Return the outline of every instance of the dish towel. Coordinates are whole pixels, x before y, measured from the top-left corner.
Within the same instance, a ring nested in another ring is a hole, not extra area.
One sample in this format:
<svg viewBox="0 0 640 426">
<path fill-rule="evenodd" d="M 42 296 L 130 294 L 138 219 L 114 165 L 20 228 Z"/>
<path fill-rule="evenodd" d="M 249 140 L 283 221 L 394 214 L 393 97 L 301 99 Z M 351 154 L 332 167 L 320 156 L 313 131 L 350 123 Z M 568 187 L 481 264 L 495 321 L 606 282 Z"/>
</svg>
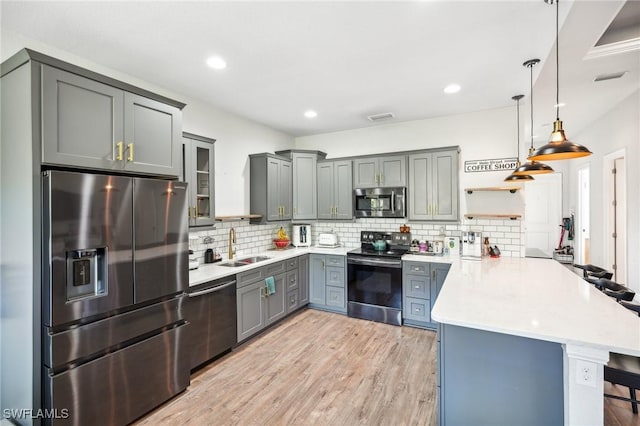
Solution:
<svg viewBox="0 0 640 426">
<path fill-rule="evenodd" d="M 275 280 L 273 276 L 268 276 L 270 277 L 265 278 L 266 289 L 266 293 L 268 296 L 276 293 L 275 286 Z"/>
</svg>

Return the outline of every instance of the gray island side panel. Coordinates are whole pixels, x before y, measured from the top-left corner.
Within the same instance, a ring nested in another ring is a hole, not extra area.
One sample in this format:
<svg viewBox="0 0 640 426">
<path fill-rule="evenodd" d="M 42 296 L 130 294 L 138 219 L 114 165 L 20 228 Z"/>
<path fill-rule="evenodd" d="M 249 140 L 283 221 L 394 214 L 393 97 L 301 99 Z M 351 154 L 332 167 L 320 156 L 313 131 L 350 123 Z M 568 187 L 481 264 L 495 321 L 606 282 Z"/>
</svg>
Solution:
<svg viewBox="0 0 640 426">
<path fill-rule="evenodd" d="M 533 339 L 444 324 L 439 324 L 439 338 L 438 364 L 439 374 L 439 422 L 440 426 L 467 425 L 520 425 L 562 425 L 564 421 L 563 354 L 561 344 Z"/>
</svg>

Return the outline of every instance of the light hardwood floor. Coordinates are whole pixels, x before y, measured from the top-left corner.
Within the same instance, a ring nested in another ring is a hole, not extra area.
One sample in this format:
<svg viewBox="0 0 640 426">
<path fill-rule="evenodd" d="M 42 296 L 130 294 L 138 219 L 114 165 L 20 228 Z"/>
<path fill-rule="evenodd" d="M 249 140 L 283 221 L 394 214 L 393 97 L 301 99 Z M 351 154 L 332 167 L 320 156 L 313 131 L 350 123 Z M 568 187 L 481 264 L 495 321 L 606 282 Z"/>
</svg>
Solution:
<svg viewBox="0 0 640 426">
<path fill-rule="evenodd" d="M 196 373 L 186 391 L 139 421 L 139 425 L 209 424 L 268 425 L 300 424 L 335 425 L 436 425 L 436 332 L 406 327 L 397 327 L 315 310 L 305 310 L 284 321 L 272 329 Z"/>
<path fill-rule="evenodd" d="M 303 310 L 192 375 L 191 385 L 186 391 L 138 421 L 136 425 L 309 425 L 436 425 L 436 336 L 434 332 L 407 327 L 398 327 L 350 318 L 317 310 Z M 640 426 L 640 416 L 632 414 L 629 403 L 604 398 L 604 426 Z M 627 395 L 627 389 L 604 383 L 606 392 Z"/>
</svg>

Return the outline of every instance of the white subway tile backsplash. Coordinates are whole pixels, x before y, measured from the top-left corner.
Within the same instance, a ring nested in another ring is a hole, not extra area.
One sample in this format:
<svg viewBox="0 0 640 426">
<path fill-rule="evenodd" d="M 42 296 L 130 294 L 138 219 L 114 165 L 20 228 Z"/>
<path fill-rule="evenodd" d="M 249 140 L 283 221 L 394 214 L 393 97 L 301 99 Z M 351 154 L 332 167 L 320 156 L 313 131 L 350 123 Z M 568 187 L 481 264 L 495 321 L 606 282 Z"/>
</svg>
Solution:
<svg viewBox="0 0 640 426">
<path fill-rule="evenodd" d="M 504 257 L 524 257 L 524 232 L 521 221 L 488 219 L 472 220 L 464 219 L 462 224 L 411 222 L 405 219 L 358 219 L 350 221 L 305 221 L 311 225 L 312 244 L 316 242 L 319 232 L 334 232 L 339 236 L 339 241 L 347 247 L 358 247 L 360 243 L 360 232 L 364 230 L 385 231 L 399 231 L 399 227 L 405 224 L 411 227 L 412 239 L 425 240 L 442 240 L 442 231 L 447 236 L 461 236 L 462 231 L 470 230 L 483 233 L 483 237 L 488 237 L 491 245 L 498 245 Z M 195 231 L 190 232 L 190 248 L 194 251 L 200 262 L 203 262 L 204 252 L 207 248 L 216 249 L 223 257 L 227 257 L 229 231 L 232 226 L 235 230 L 237 243 L 235 245 L 237 255 L 262 253 L 273 246 L 273 240 L 281 225 L 291 236 L 291 224 L 283 222 L 268 224 L 251 224 L 247 221 L 233 221 L 229 222 L 218 222 L 215 230 Z M 213 242 L 205 245 L 201 240 L 206 236 L 213 237 Z"/>
</svg>

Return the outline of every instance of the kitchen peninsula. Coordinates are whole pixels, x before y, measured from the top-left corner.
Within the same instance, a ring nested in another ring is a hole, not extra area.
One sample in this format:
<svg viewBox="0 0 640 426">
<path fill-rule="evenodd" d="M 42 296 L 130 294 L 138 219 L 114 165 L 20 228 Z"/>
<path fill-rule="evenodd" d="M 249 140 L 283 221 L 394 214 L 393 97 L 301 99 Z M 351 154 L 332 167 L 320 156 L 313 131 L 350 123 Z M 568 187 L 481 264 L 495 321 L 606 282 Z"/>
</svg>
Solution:
<svg viewBox="0 0 640 426">
<path fill-rule="evenodd" d="M 447 259 L 452 265 L 432 312 L 432 317 L 439 322 L 438 374 L 440 425 L 469 423 L 480 424 L 560 424 L 570 425 L 603 424 L 603 368 L 611 352 L 640 356 L 640 319 L 557 262 L 546 259 L 520 258 L 502 258 L 477 261 Z"/>
</svg>

